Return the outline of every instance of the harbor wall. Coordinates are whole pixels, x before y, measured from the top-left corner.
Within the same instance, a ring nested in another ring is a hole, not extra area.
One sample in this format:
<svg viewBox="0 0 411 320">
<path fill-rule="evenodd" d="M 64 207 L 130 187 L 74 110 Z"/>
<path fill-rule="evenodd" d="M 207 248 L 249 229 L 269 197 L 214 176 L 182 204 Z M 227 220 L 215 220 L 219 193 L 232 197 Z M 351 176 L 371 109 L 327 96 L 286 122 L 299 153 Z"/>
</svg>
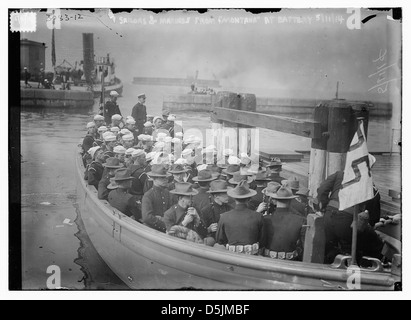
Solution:
<svg viewBox="0 0 411 320">
<path fill-rule="evenodd" d="M 89 107 L 93 106 L 94 102 L 93 93 L 89 91 L 56 90 L 38 89 L 20 89 L 21 102 L 21 106 L 31 106 L 54 107 L 70 107 L 74 108 Z"/>
<path fill-rule="evenodd" d="M 133 77 L 133 84 L 155 85 L 176 86 L 186 86 L 189 92 L 191 84 L 195 84 L 198 86 L 202 87 L 206 86 L 214 88 L 220 87 L 219 80 L 214 80 L 187 78 L 163 78 L 157 77 L 159 78 L 153 77 Z"/>
<path fill-rule="evenodd" d="M 313 109 L 323 100 L 303 99 L 273 98 L 261 97 L 257 97 L 257 112 L 263 113 L 280 115 L 312 117 Z M 216 95 L 205 95 L 187 94 L 185 95 L 172 95 L 164 96 L 163 101 L 163 109 L 172 112 L 185 112 L 190 111 L 207 112 L 211 112 L 211 107 Z M 373 118 L 378 117 L 391 118 L 393 112 L 392 103 L 372 102 L 374 106 L 370 108 L 370 117 Z"/>
</svg>

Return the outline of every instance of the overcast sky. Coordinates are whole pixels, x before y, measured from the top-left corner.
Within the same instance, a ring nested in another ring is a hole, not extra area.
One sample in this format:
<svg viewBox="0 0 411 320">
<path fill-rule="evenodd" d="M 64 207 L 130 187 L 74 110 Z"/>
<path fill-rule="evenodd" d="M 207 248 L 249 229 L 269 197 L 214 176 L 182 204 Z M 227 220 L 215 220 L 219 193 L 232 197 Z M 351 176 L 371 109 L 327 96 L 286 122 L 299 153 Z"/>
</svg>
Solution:
<svg viewBox="0 0 411 320">
<path fill-rule="evenodd" d="M 255 15 L 242 11 L 211 11 L 202 15 L 195 12 L 154 14 L 146 11 L 135 11 L 131 13 L 116 13 L 114 22 L 105 11 L 97 13 L 69 11 L 62 11 L 63 20 L 66 13 L 73 18 L 76 13 L 83 13 L 83 20 L 62 21 L 60 30 L 56 30 L 56 45 L 57 65 L 66 59 L 71 63 L 82 60 L 82 32 L 94 33 L 95 54 L 105 56 L 107 52 L 116 59 L 118 77 L 125 81 L 131 81 L 134 76 L 178 77 L 193 76 L 198 69 L 200 78 L 212 79 L 216 77 L 223 85 L 236 87 L 263 88 L 269 92 L 278 93 L 292 97 L 305 97 L 309 94 L 333 97 L 339 80 L 341 91 L 354 98 L 381 100 L 389 100 L 400 85 L 400 77 L 401 23 L 387 19 L 387 12 L 361 11 L 361 20 L 373 14 L 378 16 L 361 25 L 361 30 L 349 30 L 347 26 L 348 10 L 284 10 L 280 12 Z M 46 13 L 38 13 L 37 33 L 23 33 L 22 37 L 46 43 L 46 69 L 51 69 L 51 30 L 46 27 Z M 385 80 L 390 80 L 387 93 L 377 93 L 378 87 L 371 90 L 377 83 L 378 75 L 374 75 L 386 62 L 386 66 L 394 65 L 386 70 Z M 373 61 L 387 51 L 384 61 Z M 150 25 L 150 14 L 156 21 Z M 344 18 L 341 24 L 336 17 Z M 236 21 L 228 18 L 242 18 Z M 170 24 L 164 24 L 166 18 Z"/>
</svg>

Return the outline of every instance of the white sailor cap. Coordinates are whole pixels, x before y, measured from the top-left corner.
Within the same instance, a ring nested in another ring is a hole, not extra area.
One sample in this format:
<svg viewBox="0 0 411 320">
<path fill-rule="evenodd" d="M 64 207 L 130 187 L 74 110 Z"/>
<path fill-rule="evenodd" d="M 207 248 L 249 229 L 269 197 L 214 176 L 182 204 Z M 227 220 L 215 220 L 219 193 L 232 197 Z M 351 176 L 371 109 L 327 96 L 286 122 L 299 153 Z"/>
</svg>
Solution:
<svg viewBox="0 0 411 320">
<path fill-rule="evenodd" d="M 182 156 L 185 157 L 190 156 L 192 154 L 193 150 L 191 149 L 184 149 L 186 150 L 182 151 Z"/>
<path fill-rule="evenodd" d="M 132 148 L 128 148 L 125 153 L 125 155 L 131 156 L 132 154 L 136 149 Z"/>
<path fill-rule="evenodd" d="M 122 120 L 122 116 L 118 114 L 114 114 L 111 118 L 113 120 L 118 120 L 118 121 Z"/>
<path fill-rule="evenodd" d="M 250 164 L 251 160 L 251 159 L 248 155 L 247 153 L 241 153 L 240 155 L 241 159 L 241 163 L 245 165 L 246 165 Z"/>
<path fill-rule="evenodd" d="M 156 149 L 161 149 L 165 148 L 165 143 L 163 142 L 157 142 L 154 146 L 155 149 L 158 150 Z"/>
<path fill-rule="evenodd" d="M 163 132 L 161 132 L 157 134 L 157 141 L 161 142 L 164 141 L 167 136 L 167 134 Z"/>
<path fill-rule="evenodd" d="M 176 132 L 174 136 L 177 138 L 182 139 L 184 135 L 182 132 Z"/>
<path fill-rule="evenodd" d="M 227 159 L 228 164 L 233 165 L 237 165 L 241 164 L 241 160 L 238 158 L 234 156 L 229 156 L 228 161 Z"/>
<path fill-rule="evenodd" d="M 152 127 L 153 125 L 150 121 L 146 121 L 148 122 L 144 123 L 144 127 Z"/>
<path fill-rule="evenodd" d="M 208 165 L 206 164 L 202 164 L 198 166 L 197 169 L 198 172 L 202 171 L 207 169 Z"/>
<path fill-rule="evenodd" d="M 156 116 L 155 118 L 154 116 L 153 123 L 157 122 L 155 121 L 159 119 L 162 120 L 163 120 L 163 118 L 159 116 Z"/>
<path fill-rule="evenodd" d="M 104 121 L 104 116 L 98 114 L 94 116 L 94 121 Z"/>
<path fill-rule="evenodd" d="M 131 131 L 125 128 L 124 128 L 120 130 L 120 134 L 125 135 L 132 134 Z"/>
<path fill-rule="evenodd" d="M 175 163 L 176 164 L 185 165 L 187 164 L 187 160 L 183 158 L 180 158 L 176 160 Z"/>
<path fill-rule="evenodd" d="M 126 119 L 126 124 L 131 124 L 133 125 L 137 122 L 133 119 L 135 118 L 129 117 L 131 118 Z"/>
<path fill-rule="evenodd" d="M 207 147 L 202 150 L 202 154 L 211 153 L 215 153 L 216 151 L 216 147 L 213 145 L 211 145 Z"/>
<path fill-rule="evenodd" d="M 120 128 L 118 127 L 111 127 L 110 130 L 112 132 L 119 132 L 120 130 Z"/>
<path fill-rule="evenodd" d="M 170 141 L 175 144 L 181 143 L 182 140 L 178 138 L 174 138 Z"/>
<path fill-rule="evenodd" d="M 110 92 L 110 96 L 118 97 L 119 95 L 120 94 L 116 91 L 114 90 Z"/>
<path fill-rule="evenodd" d="M 117 140 L 117 138 L 113 133 L 108 131 L 103 134 L 103 137 L 104 141 L 108 142 L 112 142 Z"/>
<path fill-rule="evenodd" d="M 150 141 L 152 140 L 152 136 L 148 135 L 146 135 L 142 134 L 138 136 L 138 140 L 143 141 Z"/>
<path fill-rule="evenodd" d="M 123 146 L 117 146 L 113 148 L 113 152 L 116 153 L 121 154 L 125 154 L 126 150 Z"/>
<path fill-rule="evenodd" d="M 172 122 L 176 120 L 176 115 L 172 114 L 168 116 L 167 120 Z"/>
<path fill-rule="evenodd" d="M 108 131 L 108 128 L 105 126 L 101 126 L 98 128 L 98 132 L 104 132 Z"/>
<path fill-rule="evenodd" d="M 156 155 L 156 152 L 151 152 L 146 155 L 146 159 L 148 162 L 153 160 L 155 155 Z"/>
<path fill-rule="evenodd" d="M 130 133 L 131 134 L 127 134 L 123 136 L 122 135 L 122 140 L 125 141 L 130 141 L 134 140 L 134 135 Z"/>
<path fill-rule="evenodd" d="M 139 98 L 146 97 L 145 93 L 140 93 L 140 95 L 139 93 L 137 97 Z"/>
<path fill-rule="evenodd" d="M 140 149 L 137 149 L 133 151 L 132 156 L 134 158 L 136 158 L 145 155 L 143 156 L 147 156 L 145 152 L 144 151 Z"/>
<path fill-rule="evenodd" d="M 93 160 L 94 158 L 94 156 L 96 152 L 100 149 L 102 148 L 99 146 L 95 146 L 97 147 L 91 147 L 88 151 L 88 152 L 91 156 Z"/>
<path fill-rule="evenodd" d="M 234 155 L 234 151 L 231 149 L 225 149 L 223 152 L 224 156 L 232 156 Z"/>
<path fill-rule="evenodd" d="M 93 122 L 88 122 L 86 126 L 88 128 L 86 129 L 94 128 L 95 127 L 95 123 Z"/>
</svg>

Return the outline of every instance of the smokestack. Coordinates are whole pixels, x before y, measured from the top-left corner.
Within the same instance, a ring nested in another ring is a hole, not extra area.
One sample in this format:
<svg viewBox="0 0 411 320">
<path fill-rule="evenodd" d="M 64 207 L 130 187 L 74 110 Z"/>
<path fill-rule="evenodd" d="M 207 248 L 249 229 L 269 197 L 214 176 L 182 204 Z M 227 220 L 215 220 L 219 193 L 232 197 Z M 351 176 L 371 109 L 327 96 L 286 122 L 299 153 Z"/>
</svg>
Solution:
<svg viewBox="0 0 411 320">
<path fill-rule="evenodd" d="M 83 69 L 84 67 L 84 73 L 86 80 L 87 83 L 91 84 L 92 82 L 92 73 L 94 69 L 94 46 L 93 33 L 83 33 L 83 54 L 84 64 Z"/>
</svg>

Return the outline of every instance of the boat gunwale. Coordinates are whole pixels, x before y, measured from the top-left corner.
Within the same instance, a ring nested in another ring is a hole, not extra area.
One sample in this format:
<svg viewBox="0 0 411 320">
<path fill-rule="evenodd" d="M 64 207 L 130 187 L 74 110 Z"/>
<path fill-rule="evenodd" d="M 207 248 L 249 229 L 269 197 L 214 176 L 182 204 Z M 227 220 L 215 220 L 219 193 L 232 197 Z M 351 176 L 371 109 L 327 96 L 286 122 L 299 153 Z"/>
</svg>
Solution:
<svg viewBox="0 0 411 320">
<path fill-rule="evenodd" d="M 291 276 L 296 276 L 321 280 L 344 282 L 349 278 L 348 270 L 334 269 L 328 265 L 296 261 L 276 260 L 258 256 L 247 256 L 221 250 L 190 242 L 167 235 L 137 222 L 111 206 L 107 201 L 98 199 L 96 190 L 90 189 L 94 186 L 89 186 L 83 178 L 83 172 L 80 171 L 83 167 L 81 156 L 76 156 L 78 176 L 83 187 L 93 201 L 109 219 L 113 221 L 133 234 L 137 234 L 141 237 L 165 248 L 169 250 L 178 251 L 193 256 L 233 266 L 265 272 L 285 274 Z M 390 273 L 372 272 L 361 269 L 361 283 L 364 285 L 369 285 L 385 287 L 392 287 L 397 281 L 397 277 Z"/>
</svg>

